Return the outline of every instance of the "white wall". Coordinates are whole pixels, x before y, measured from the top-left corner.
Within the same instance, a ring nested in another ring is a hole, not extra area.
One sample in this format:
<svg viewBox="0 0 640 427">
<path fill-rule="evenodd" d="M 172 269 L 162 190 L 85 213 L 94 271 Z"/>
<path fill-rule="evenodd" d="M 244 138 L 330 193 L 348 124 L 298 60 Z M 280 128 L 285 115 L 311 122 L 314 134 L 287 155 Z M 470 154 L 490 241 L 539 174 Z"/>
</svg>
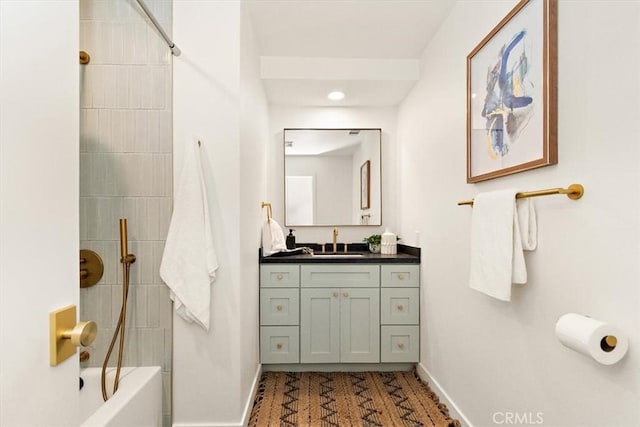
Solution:
<svg viewBox="0 0 640 427">
<path fill-rule="evenodd" d="M 339 242 L 361 242 L 363 238 L 371 234 L 383 232 L 385 226 L 395 231 L 397 227 L 398 207 L 398 191 L 396 143 L 396 123 L 397 111 L 396 107 L 374 108 L 306 107 L 295 107 L 271 105 L 269 109 L 270 136 L 267 155 L 268 159 L 267 180 L 268 198 L 273 207 L 273 216 L 280 224 L 284 224 L 284 175 L 283 128 L 382 128 L 382 226 L 340 227 Z M 330 242 L 332 226 L 319 227 L 296 227 L 296 243 L 315 243 Z M 355 194 L 357 198 L 359 204 L 359 194 Z"/>
<path fill-rule="evenodd" d="M 183 54 L 174 60 L 174 180 L 180 176 L 184 147 L 196 137 L 202 141 L 202 153 L 215 246 L 220 267 L 211 294 L 211 326 L 208 333 L 174 315 L 174 425 L 225 426 L 242 424 L 258 365 L 257 253 L 262 213 L 260 202 L 264 194 L 260 180 L 264 175 L 264 139 L 266 124 L 266 108 L 256 76 L 257 64 L 252 61 L 253 43 L 241 2 L 175 1 L 173 10 L 174 36 Z"/>
<path fill-rule="evenodd" d="M 78 99 L 79 95 L 78 60 L 78 1 L 0 1 L 0 349 L 0 426 L 77 425 L 79 360 L 76 355 L 55 367 L 49 366 L 49 312 L 79 302 L 78 268 Z"/>
<path fill-rule="evenodd" d="M 466 56 L 516 2 L 459 1 L 424 53 L 424 70 L 421 80 L 399 108 L 398 135 L 401 164 L 401 235 L 409 237 L 416 230 L 421 231 L 423 296 L 421 362 L 473 426 L 494 425 L 494 412 L 542 413 L 545 426 L 636 426 L 640 419 L 639 321 L 640 197 L 639 152 L 640 118 L 640 2 L 559 1 L 559 127 L 558 134 L 559 164 L 474 185 L 465 184 Z M 514 288 L 510 304 L 495 300 L 468 288 L 470 208 L 457 206 L 456 201 L 473 197 L 478 192 L 513 187 L 530 190 L 569 185 L 574 182 L 582 183 L 587 191 L 580 201 L 572 201 L 563 196 L 537 198 L 539 249 L 526 255 L 529 283 Z M 603 366 L 560 345 L 554 334 L 554 324 L 564 312 L 584 313 L 617 325 L 630 334 L 630 351 L 626 358 L 614 366 Z"/>
</svg>

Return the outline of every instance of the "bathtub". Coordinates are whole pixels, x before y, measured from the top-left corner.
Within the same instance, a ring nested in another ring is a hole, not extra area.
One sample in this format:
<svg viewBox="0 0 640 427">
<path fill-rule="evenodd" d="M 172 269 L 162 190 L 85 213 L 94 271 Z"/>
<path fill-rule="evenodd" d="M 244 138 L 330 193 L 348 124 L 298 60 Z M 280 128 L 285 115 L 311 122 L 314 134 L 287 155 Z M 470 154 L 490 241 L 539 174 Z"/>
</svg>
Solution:
<svg viewBox="0 0 640 427">
<path fill-rule="evenodd" d="M 162 426 L 162 384 L 160 367 L 122 367 L 118 391 L 106 402 L 103 401 L 101 389 L 101 368 L 88 368 L 80 371 L 80 375 L 85 384 L 80 392 L 80 419 L 81 427 L 101 427 L 105 426 L 122 427 L 157 427 Z M 108 368 L 107 373 L 107 383 L 112 385 L 115 374 L 115 368 Z M 112 390 L 112 386 L 107 388 Z"/>
</svg>

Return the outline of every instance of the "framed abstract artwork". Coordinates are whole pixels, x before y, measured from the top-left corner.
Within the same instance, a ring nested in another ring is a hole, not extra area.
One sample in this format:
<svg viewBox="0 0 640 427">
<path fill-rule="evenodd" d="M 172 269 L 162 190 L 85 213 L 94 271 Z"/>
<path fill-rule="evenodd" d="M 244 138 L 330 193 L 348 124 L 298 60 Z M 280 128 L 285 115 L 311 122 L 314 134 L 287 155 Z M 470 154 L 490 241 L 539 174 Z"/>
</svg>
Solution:
<svg viewBox="0 0 640 427">
<path fill-rule="evenodd" d="M 360 207 L 362 210 L 370 208 L 370 160 L 366 160 L 362 165 L 360 169 L 360 185 L 361 193 L 360 200 L 361 198 Z"/>
<path fill-rule="evenodd" d="M 521 0 L 508 14 L 467 56 L 467 183 L 474 183 L 557 163 L 557 0 Z"/>
</svg>

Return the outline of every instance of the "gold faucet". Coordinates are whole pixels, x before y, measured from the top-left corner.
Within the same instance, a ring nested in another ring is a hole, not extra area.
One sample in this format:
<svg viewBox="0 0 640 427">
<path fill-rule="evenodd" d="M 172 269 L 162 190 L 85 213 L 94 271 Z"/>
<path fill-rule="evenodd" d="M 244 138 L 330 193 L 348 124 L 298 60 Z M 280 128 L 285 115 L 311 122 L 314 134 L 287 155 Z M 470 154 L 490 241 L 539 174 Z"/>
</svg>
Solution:
<svg viewBox="0 0 640 427">
<path fill-rule="evenodd" d="M 336 226 L 333 230 L 333 253 L 337 253 L 337 237 L 339 233 L 337 228 Z"/>
</svg>

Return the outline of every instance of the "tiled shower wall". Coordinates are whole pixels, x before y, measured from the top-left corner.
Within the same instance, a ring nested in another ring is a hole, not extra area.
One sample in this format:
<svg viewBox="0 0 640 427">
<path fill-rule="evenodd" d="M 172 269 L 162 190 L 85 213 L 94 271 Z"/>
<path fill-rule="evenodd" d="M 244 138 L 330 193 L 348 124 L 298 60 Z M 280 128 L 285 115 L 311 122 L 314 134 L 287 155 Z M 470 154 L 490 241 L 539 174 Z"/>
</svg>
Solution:
<svg viewBox="0 0 640 427">
<path fill-rule="evenodd" d="M 145 17 L 134 0 L 80 0 L 80 48 L 91 55 L 90 65 L 80 65 L 80 247 L 96 251 L 103 259 L 105 270 L 102 280 L 95 286 L 81 290 L 81 319 L 97 321 L 100 332 L 93 348 L 89 348 L 90 358 L 83 366 L 101 366 L 117 322 L 122 300 L 122 275 L 119 239 L 119 218 L 126 217 L 128 221 L 129 249 L 138 258 L 131 268 L 124 366 L 162 366 L 164 425 L 170 425 L 171 400 L 172 308 L 167 289 L 159 277 L 159 267 L 171 213 L 172 201 L 172 150 L 171 63 L 170 50 Z M 147 4 L 170 35 L 171 31 L 171 0 L 146 0 Z M 115 349 L 109 365 L 115 365 L 117 358 Z"/>
</svg>

